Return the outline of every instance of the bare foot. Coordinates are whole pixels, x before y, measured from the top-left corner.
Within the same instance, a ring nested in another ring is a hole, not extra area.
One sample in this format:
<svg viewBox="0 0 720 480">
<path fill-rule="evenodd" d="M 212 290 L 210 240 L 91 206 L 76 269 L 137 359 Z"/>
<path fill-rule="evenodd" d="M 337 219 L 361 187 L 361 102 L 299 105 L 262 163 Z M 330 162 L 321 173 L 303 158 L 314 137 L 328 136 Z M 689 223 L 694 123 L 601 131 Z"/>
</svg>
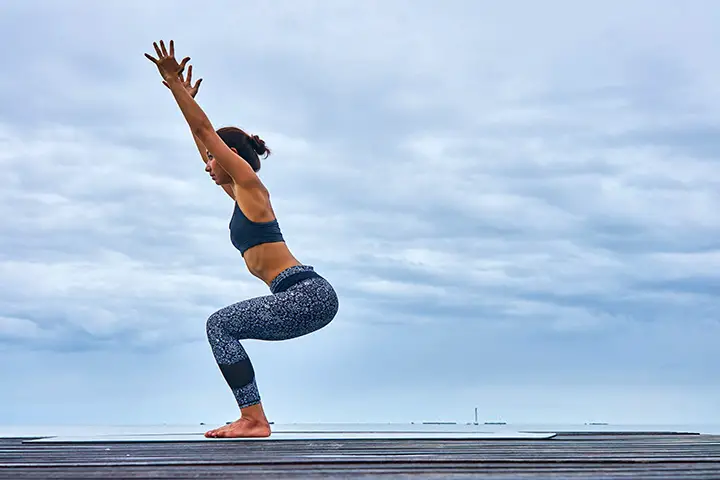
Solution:
<svg viewBox="0 0 720 480">
<path fill-rule="evenodd" d="M 209 438 L 230 438 L 263 437 L 269 437 L 271 433 L 269 422 L 246 418 L 240 418 L 240 419 L 222 427 L 206 432 L 205 436 Z"/>
<path fill-rule="evenodd" d="M 215 437 L 219 431 L 226 429 L 229 425 L 228 423 L 227 425 L 211 430 L 210 430 L 205 433 L 205 437 L 210 438 Z"/>
</svg>

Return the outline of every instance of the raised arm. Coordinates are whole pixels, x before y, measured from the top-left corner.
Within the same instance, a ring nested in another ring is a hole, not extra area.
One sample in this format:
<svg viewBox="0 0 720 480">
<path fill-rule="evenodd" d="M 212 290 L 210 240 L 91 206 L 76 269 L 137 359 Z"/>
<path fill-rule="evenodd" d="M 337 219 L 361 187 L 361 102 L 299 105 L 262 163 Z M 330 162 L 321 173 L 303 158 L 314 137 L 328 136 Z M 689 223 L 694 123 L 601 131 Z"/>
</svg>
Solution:
<svg viewBox="0 0 720 480">
<path fill-rule="evenodd" d="M 192 84 L 192 78 L 193 66 L 188 64 L 187 69 L 187 76 L 183 79 L 183 72 L 179 73 L 178 76 L 187 92 L 194 98 L 196 97 L 203 79 L 201 78 L 196 81 L 195 85 Z M 203 162 L 205 165 L 209 161 L 206 148 L 195 134 L 192 134 L 196 146 Z M 231 185 L 221 185 L 224 191 L 234 200 L 236 199 Z M 170 88 L 169 84 L 165 81 L 162 82 L 166 87 Z"/>
<path fill-rule="evenodd" d="M 180 76 L 190 58 L 186 56 L 179 65 L 174 56 L 174 43 L 171 39 L 168 53 L 162 40 L 159 48 L 157 42 L 153 44 L 158 57 L 157 59 L 148 54 L 144 55 L 157 66 L 164 80 L 171 91 L 196 140 L 198 147 L 204 146 L 227 173 L 232 177 L 235 184 L 240 185 L 248 185 L 258 183 L 259 179 L 248 163 L 226 145 L 217 134 L 208 117 L 186 89 Z M 206 162 L 208 158 L 201 152 Z"/>
</svg>

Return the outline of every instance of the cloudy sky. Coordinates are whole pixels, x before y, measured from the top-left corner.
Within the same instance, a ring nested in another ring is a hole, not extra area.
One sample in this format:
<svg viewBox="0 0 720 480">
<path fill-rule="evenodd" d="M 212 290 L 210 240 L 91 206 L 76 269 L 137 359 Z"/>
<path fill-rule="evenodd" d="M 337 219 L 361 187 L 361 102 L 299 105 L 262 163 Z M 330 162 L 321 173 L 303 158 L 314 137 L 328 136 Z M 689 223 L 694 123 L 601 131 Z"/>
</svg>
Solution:
<svg viewBox="0 0 720 480">
<path fill-rule="evenodd" d="M 237 125 L 263 137 L 274 152 L 260 171 L 293 254 L 334 282 L 342 305 L 334 323 L 314 335 L 282 343 L 247 342 L 269 418 L 277 422 L 346 422 L 471 421 L 477 406 L 481 421 L 540 422 L 705 423 L 719 418 L 720 252 L 720 67 L 718 63 L 720 4 L 709 1 L 495 2 L 406 0 L 253 2 L 24 0 L 0 3 L 0 166 L 0 424 L 217 423 L 237 418 L 237 407 L 213 360 L 204 332 L 207 316 L 228 304 L 268 292 L 266 286 L 248 274 L 227 233 L 232 201 L 207 178 L 185 122 L 154 67 L 143 55 L 157 39 L 175 39 L 178 56 L 191 56 L 196 76 L 204 79 L 198 99 L 215 126 Z"/>
</svg>

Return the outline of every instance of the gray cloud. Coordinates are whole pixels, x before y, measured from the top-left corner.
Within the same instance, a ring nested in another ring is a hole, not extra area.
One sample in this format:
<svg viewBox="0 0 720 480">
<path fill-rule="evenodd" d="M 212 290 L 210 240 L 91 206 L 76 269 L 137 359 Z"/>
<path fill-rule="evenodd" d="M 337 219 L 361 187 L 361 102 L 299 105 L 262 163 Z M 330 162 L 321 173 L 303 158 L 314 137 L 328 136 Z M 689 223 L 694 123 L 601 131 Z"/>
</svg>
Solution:
<svg viewBox="0 0 720 480">
<path fill-rule="evenodd" d="M 247 274 L 227 235 L 231 201 L 206 178 L 187 127 L 152 65 L 142 56 L 156 39 L 175 37 L 179 54 L 192 56 L 196 76 L 205 78 L 198 99 L 216 126 L 238 124 L 262 136 L 275 151 L 261 171 L 293 253 L 332 280 L 341 296 L 341 313 L 333 326 L 311 337 L 281 344 L 248 343 L 270 409 L 289 418 L 364 420 L 346 415 L 356 405 L 378 404 L 383 420 L 421 418 L 443 401 L 455 419 L 484 395 L 487 411 L 521 418 L 528 410 L 543 418 L 560 418 L 561 397 L 575 387 L 584 401 L 564 417 L 569 421 L 597 413 L 624 420 L 663 391 L 668 399 L 652 413 L 658 418 L 699 421 L 718 412 L 710 365 L 716 364 L 717 305 L 720 166 L 715 162 L 716 70 L 706 56 L 720 40 L 707 12 L 718 8 L 710 3 L 685 6 L 682 15 L 672 3 L 580 5 L 560 1 L 534 5 L 489 5 L 458 1 L 441 10 L 432 2 L 274 2 L 272 8 L 219 2 L 203 6 L 161 1 L 101 4 L 32 1 L 0 5 L 0 35 L 19 44 L 7 53 L 0 81 L 0 359 L 23 366 L 0 377 L 10 390 L 0 407 L 2 422 L 49 421 L 46 400 L 29 400 L 33 379 L 51 382 L 54 395 L 78 406 L 53 408 L 71 423 L 85 416 L 103 421 L 99 408 L 144 401 L 148 410 L 118 414 L 122 421 L 146 421 L 164 413 L 164 402 L 183 398 L 167 418 L 196 420 L 207 410 L 236 415 L 204 342 L 204 318 L 224 305 L 269 292 Z M 540 400 L 503 409 L 523 385 Z M 634 385 L 647 385 L 647 393 L 628 393 L 625 406 L 613 400 Z M 89 385 L 102 386 L 85 401 L 75 394 Z M 670 408 L 680 402 L 700 413 L 683 415 Z M 98 365 L 111 365 L 118 388 Z"/>
</svg>

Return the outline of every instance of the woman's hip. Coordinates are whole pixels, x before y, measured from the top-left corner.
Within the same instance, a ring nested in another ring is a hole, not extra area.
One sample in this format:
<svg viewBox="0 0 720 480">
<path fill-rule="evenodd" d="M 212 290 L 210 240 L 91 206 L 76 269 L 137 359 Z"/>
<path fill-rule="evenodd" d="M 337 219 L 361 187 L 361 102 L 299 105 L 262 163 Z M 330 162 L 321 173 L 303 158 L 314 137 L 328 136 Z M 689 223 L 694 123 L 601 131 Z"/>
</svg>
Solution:
<svg viewBox="0 0 720 480">
<path fill-rule="evenodd" d="M 316 272 L 311 265 L 298 265 L 289 268 L 277 275 L 270 284 L 270 290 L 276 296 L 281 297 L 283 303 L 298 303 L 296 307 L 311 315 L 318 317 L 318 321 L 331 320 L 337 312 L 339 305 L 338 297 L 334 288 L 328 280 Z"/>
</svg>

